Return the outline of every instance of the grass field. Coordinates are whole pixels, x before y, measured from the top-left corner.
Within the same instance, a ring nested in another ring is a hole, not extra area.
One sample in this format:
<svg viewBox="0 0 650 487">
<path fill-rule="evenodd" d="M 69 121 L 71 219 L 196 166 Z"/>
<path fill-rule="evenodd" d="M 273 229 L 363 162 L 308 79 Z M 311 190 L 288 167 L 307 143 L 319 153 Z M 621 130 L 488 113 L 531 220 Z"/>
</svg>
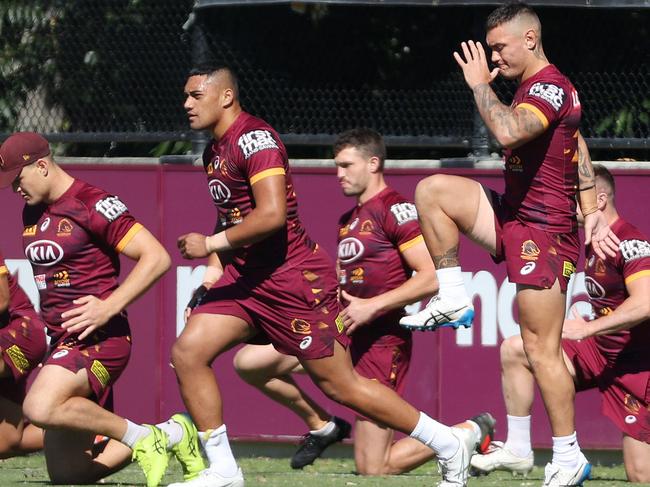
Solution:
<svg viewBox="0 0 650 487">
<path fill-rule="evenodd" d="M 407 486 L 411 487 L 428 486 L 435 486 L 439 478 L 435 464 L 431 462 L 409 474 L 399 476 L 374 478 L 356 476 L 352 473 L 354 466 L 352 459 L 321 459 L 313 466 L 308 467 L 301 471 L 293 471 L 288 467 L 288 458 L 279 458 L 257 457 L 258 458 L 240 458 L 240 464 L 244 471 L 247 486 L 279 487 L 322 486 Z M 37 455 L 0 461 L 0 487 L 17 486 L 34 486 L 49 485 L 42 455 Z M 470 480 L 469 486 L 530 487 L 540 487 L 543 479 L 543 467 L 537 467 L 526 478 L 513 476 L 506 473 L 498 473 L 485 477 Z M 594 470 L 594 480 L 586 483 L 585 487 L 619 486 L 625 484 L 625 475 L 622 466 L 612 467 L 599 467 Z M 98 486 L 145 486 L 144 478 L 137 465 L 132 464 L 122 471 L 103 480 Z M 176 461 L 172 460 L 163 484 L 182 480 L 181 471 Z M 632 485 L 650 485 L 650 484 L 628 484 Z"/>
</svg>

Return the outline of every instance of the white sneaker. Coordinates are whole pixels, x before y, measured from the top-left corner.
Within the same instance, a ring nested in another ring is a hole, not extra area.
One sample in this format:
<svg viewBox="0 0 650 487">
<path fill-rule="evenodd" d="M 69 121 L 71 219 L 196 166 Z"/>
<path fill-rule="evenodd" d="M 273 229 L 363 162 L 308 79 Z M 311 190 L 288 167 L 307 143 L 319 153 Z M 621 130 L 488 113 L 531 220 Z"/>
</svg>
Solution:
<svg viewBox="0 0 650 487">
<path fill-rule="evenodd" d="M 580 460 L 578 466 L 573 469 L 568 470 L 557 466 L 551 463 L 548 463 L 545 468 L 545 477 L 543 487 L 559 487 L 582 486 L 584 481 L 590 479 L 592 466 L 591 465 L 582 453 L 580 453 Z"/>
<path fill-rule="evenodd" d="M 168 487 L 244 487 L 244 478 L 241 468 L 238 468 L 236 475 L 232 477 L 224 477 L 213 471 L 208 468 L 200 472 L 197 477 L 189 481 L 170 484 Z"/>
<path fill-rule="evenodd" d="M 497 441 L 493 441 L 490 445 L 486 453 L 481 455 L 474 455 L 471 460 L 471 467 L 476 470 L 478 474 L 486 474 L 495 470 L 502 470 L 524 475 L 528 473 L 532 470 L 534 463 L 534 458 L 532 450 L 526 457 L 517 456 L 505 447 L 503 442 Z"/>
<path fill-rule="evenodd" d="M 470 458 L 478 443 L 476 436 L 472 430 L 466 428 L 452 427 L 452 433 L 459 441 L 460 445 L 456 453 L 450 459 L 446 460 L 438 459 L 439 470 L 442 476 L 442 481 L 438 483 L 438 487 L 466 487 L 469 473 Z"/>
<path fill-rule="evenodd" d="M 415 314 L 406 316 L 400 319 L 400 325 L 405 328 L 412 330 L 435 330 L 441 327 L 451 327 L 455 329 L 461 326 L 467 328 L 471 326 L 474 318 L 474 309 L 470 300 L 466 298 L 452 301 L 448 298 L 437 295 L 432 298 L 424 309 Z"/>
</svg>

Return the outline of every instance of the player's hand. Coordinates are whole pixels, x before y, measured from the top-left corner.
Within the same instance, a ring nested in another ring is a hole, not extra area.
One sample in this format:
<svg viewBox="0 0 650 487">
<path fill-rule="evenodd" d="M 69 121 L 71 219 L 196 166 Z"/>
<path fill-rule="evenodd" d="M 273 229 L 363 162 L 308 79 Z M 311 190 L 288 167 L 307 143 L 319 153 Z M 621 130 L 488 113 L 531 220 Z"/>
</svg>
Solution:
<svg viewBox="0 0 650 487">
<path fill-rule="evenodd" d="M 377 308 L 372 302 L 372 299 L 359 298 L 351 295 L 341 289 L 341 297 L 350 304 L 342 310 L 341 315 L 344 324 L 346 328 L 346 334 L 351 335 L 356 329 L 369 323 L 376 316 Z"/>
<path fill-rule="evenodd" d="M 61 315 L 66 321 L 61 324 L 62 328 L 71 333 L 79 333 L 79 339 L 82 340 L 107 323 L 114 314 L 107 303 L 103 300 L 91 295 L 89 295 L 76 299 L 72 303 L 78 306 L 65 312 Z"/>
<path fill-rule="evenodd" d="M 201 302 L 208 291 L 208 288 L 203 284 L 196 288 L 184 312 L 184 321 L 186 324 L 193 309 L 197 307 Z"/>
<path fill-rule="evenodd" d="M 579 314 L 575 303 L 570 310 L 570 314 L 573 318 L 566 318 L 563 325 L 562 334 L 562 339 L 575 340 L 581 340 L 590 336 L 588 323 L 583 316 Z"/>
<path fill-rule="evenodd" d="M 206 244 L 206 236 L 202 234 L 193 232 L 188 234 L 183 235 L 178 238 L 177 245 L 181 254 L 185 258 L 190 259 L 203 258 L 208 256 L 209 254 Z"/>
<path fill-rule="evenodd" d="M 483 84 L 489 84 L 498 76 L 499 69 L 495 68 L 490 73 L 485 52 L 480 42 L 469 41 L 460 43 L 463 53 L 463 57 L 457 52 L 453 53 L 454 58 L 463 71 L 465 81 L 472 90 L 477 86 Z"/>
<path fill-rule="evenodd" d="M 614 258 L 619 247 L 620 239 L 612 232 L 602 211 L 598 210 L 589 214 L 584 217 L 585 245 L 591 244 L 592 248 L 596 255 L 602 259 L 606 259 L 606 254 Z"/>
</svg>

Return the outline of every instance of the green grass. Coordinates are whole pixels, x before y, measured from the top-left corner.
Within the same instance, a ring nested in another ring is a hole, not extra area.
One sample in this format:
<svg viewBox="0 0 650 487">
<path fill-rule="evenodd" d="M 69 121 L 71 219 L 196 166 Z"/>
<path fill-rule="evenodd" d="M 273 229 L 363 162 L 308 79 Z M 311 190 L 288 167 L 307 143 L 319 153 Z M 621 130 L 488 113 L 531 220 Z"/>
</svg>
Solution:
<svg viewBox="0 0 650 487">
<path fill-rule="evenodd" d="M 405 486 L 414 487 L 425 486 L 430 487 L 435 485 L 439 479 L 435 463 L 430 463 L 408 474 L 399 476 L 374 478 L 357 476 L 352 473 L 354 466 L 353 460 L 336 458 L 318 460 L 314 466 L 307 467 L 302 471 L 292 471 L 289 467 L 287 458 L 251 457 L 239 459 L 245 475 L 247 487 L 258 486 L 268 487 L 335 486 Z M 49 485 L 42 455 L 36 455 L 0 461 L 0 486 L 34 486 Z M 496 473 L 489 476 L 470 480 L 469 486 L 530 487 L 540 487 L 543 479 L 543 467 L 536 467 L 527 478 L 515 477 L 506 473 Z M 622 466 L 610 467 L 597 466 L 594 471 L 594 480 L 586 483 L 585 487 L 619 486 L 625 484 L 625 474 Z M 137 465 L 133 464 L 106 479 L 97 486 L 145 486 L 144 478 Z M 169 470 L 164 480 L 164 485 L 170 482 L 180 481 L 182 477 L 180 469 L 176 461 L 172 459 Z"/>
</svg>

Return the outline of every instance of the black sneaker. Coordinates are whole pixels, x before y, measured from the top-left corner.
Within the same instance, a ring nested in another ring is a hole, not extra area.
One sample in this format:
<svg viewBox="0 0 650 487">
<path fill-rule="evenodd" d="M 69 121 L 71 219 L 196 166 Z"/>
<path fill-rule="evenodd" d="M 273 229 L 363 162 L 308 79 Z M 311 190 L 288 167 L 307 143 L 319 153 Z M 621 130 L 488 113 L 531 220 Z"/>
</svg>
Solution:
<svg viewBox="0 0 650 487">
<path fill-rule="evenodd" d="M 338 417 L 332 417 L 335 424 L 334 430 L 329 434 L 325 436 L 316 436 L 309 433 L 304 436 L 301 445 L 293 456 L 290 464 L 292 469 L 301 469 L 306 466 L 312 464 L 317 458 L 321 456 L 325 449 L 334 443 L 341 441 L 350 436 L 351 426 L 348 422 Z"/>
<path fill-rule="evenodd" d="M 468 419 L 474 422 L 480 427 L 481 433 L 481 437 L 476 447 L 476 452 L 480 454 L 485 454 L 494 438 L 494 435 L 496 420 L 488 411 Z"/>
</svg>

